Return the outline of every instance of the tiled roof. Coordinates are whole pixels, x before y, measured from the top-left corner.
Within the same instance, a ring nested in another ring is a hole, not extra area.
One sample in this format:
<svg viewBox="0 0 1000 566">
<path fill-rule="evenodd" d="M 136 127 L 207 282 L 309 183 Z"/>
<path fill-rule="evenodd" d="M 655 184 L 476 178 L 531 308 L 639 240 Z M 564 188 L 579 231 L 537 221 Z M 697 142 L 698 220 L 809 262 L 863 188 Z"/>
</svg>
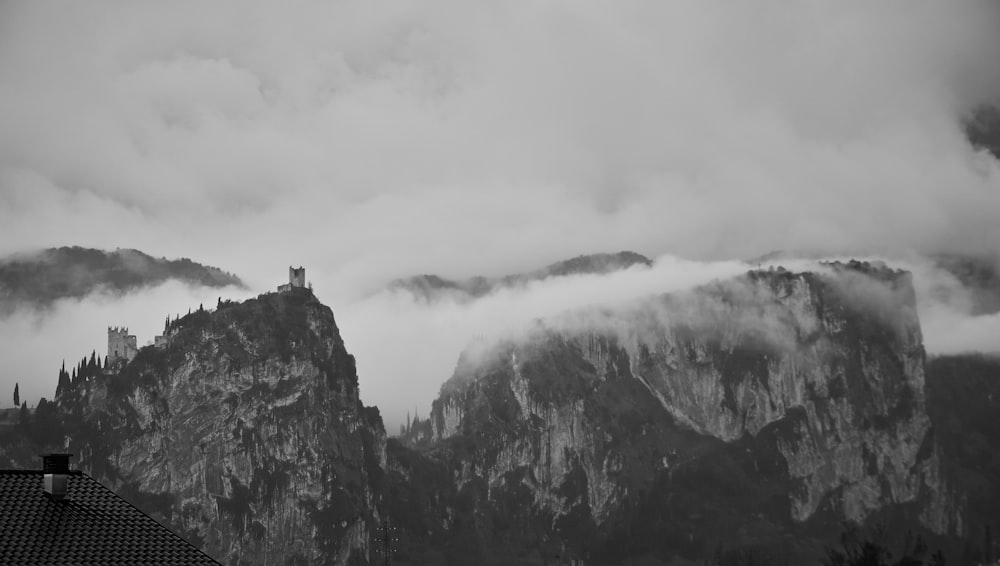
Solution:
<svg viewBox="0 0 1000 566">
<path fill-rule="evenodd" d="M 219 565 L 214 560 L 89 476 L 79 471 L 69 471 L 68 478 L 67 500 L 53 501 L 43 490 L 43 471 L 0 470 L 0 564 L 7 565 Z"/>
</svg>

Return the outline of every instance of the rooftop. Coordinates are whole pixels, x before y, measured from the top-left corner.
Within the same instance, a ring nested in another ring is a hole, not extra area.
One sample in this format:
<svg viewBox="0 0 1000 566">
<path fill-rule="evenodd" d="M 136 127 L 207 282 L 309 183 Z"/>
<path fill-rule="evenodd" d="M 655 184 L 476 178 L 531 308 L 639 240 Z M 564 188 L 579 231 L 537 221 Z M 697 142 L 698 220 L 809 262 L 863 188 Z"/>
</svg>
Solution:
<svg viewBox="0 0 1000 566">
<path fill-rule="evenodd" d="M 67 474 L 67 498 L 59 502 L 48 495 L 43 486 L 44 471 L 39 470 L 0 470 L 0 556 L 0 564 L 75 564 L 102 565 L 106 564 L 217 565 L 217 562 L 83 472 L 69 470 Z"/>
</svg>

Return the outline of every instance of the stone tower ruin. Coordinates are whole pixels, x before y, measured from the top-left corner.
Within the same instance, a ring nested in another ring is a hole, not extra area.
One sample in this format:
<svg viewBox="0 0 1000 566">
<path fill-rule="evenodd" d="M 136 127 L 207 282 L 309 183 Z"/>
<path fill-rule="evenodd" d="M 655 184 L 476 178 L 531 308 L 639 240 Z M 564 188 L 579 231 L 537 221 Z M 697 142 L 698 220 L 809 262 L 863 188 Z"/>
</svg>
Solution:
<svg viewBox="0 0 1000 566">
<path fill-rule="evenodd" d="M 107 358 L 109 364 L 119 360 L 123 360 L 130 361 L 135 358 L 138 350 L 136 336 L 128 334 L 128 327 L 108 327 L 108 349 Z"/>
<path fill-rule="evenodd" d="M 278 286 L 278 291 L 281 292 L 289 291 L 293 288 L 302 288 L 306 287 L 305 271 L 304 267 L 295 268 L 289 265 L 289 283 Z"/>
</svg>

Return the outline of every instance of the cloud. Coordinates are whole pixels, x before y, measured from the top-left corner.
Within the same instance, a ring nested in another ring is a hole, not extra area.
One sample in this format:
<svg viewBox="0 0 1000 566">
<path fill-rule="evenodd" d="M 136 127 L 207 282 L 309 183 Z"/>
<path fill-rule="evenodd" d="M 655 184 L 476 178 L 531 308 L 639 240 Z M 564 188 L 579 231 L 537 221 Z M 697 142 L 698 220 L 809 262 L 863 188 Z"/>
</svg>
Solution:
<svg viewBox="0 0 1000 566">
<path fill-rule="evenodd" d="M 500 340 L 519 339 L 534 328 L 538 320 L 558 318 L 577 329 L 585 323 L 563 317 L 569 311 L 591 308 L 628 309 L 637 301 L 653 295 L 686 289 L 718 278 L 727 279 L 746 270 L 746 265 L 740 262 L 701 263 L 665 255 L 650 268 L 639 266 L 605 275 L 583 275 L 544 279 L 521 287 L 503 288 L 472 302 L 450 299 L 427 303 L 404 291 L 386 291 L 344 306 L 335 312 L 346 346 L 356 356 L 363 400 L 378 405 L 392 432 L 407 411 L 416 410 L 425 416 L 442 383 L 453 373 L 460 352 L 476 339 L 487 344 Z"/>
<path fill-rule="evenodd" d="M 724 2 L 716 0 L 554 0 L 493 3 L 455 0 L 238 2 L 35 2 L 0 4 L 0 254 L 55 245 L 137 248 L 154 256 L 187 257 L 237 273 L 259 292 L 281 282 L 286 264 L 305 265 L 319 295 L 339 313 L 388 279 L 427 271 L 453 277 L 517 273 L 582 253 L 624 249 L 710 260 L 755 256 L 775 249 L 877 248 L 994 252 L 1000 243 L 1000 166 L 971 148 L 963 137 L 959 120 L 969 108 L 1000 93 L 994 5 L 986 0 L 889 0 L 878 2 Z M 403 330 L 365 325 L 375 333 L 413 341 Z"/>
<path fill-rule="evenodd" d="M 23 309 L 0 320 L 0 359 L 4 360 L 0 383 L 0 407 L 11 406 L 14 384 L 19 383 L 20 398 L 34 406 L 42 396 L 50 400 L 54 397 L 60 365 L 65 359 L 68 370 L 95 349 L 100 356 L 107 354 L 107 326 L 127 326 L 131 334 L 136 335 L 139 347 L 151 344 L 155 335 L 162 333 L 164 321 L 167 316 L 187 314 L 189 308 L 197 309 L 200 303 L 213 308 L 219 296 L 246 299 L 254 294 L 234 287 L 216 289 L 190 286 L 172 281 L 150 289 L 125 295 L 92 294 L 84 299 L 65 299 L 58 301 L 49 309 L 42 311 Z"/>
</svg>

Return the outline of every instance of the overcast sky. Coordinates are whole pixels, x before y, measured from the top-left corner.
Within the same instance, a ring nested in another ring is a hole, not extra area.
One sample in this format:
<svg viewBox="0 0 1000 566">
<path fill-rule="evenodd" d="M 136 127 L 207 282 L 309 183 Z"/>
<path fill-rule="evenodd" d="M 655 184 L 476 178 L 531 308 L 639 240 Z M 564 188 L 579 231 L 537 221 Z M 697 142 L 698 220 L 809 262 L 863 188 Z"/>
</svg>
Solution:
<svg viewBox="0 0 1000 566">
<path fill-rule="evenodd" d="M 184 256 L 240 274 L 258 292 L 284 281 L 289 263 L 304 265 L 318 295 L 333 308 L 359 364 L 365 401 L 378 402 L 399 376 L 365 375 L 365 356 L 390 355 L 399 341 L 416 343 L 400 310 L 380 319 L 359 299 L 392 277 L 431 272 L 454 277 L 523 271 L 582 253 L 625 249 L 714 261 L 758 255 L 776 249 L 912 249 L 993 253 L 1000 248 L 1000 166 L 969 147 L 960 130 L 960 116 L 981 101 L 998 98 L 1000 19 L 986 0 L 664 0 L 605 2 L 585 0 L 418 0 L 82 2 L 0 2 L 0 254 L 57 245 L 137 248 L 156 256 Z M 155 304 L 140 300 L 132 311 L 91 310 L 102 301 L 67 306 L 100 318 L 149 318 L 152 333 L 168 311 L 184 311 L 200 292 L 166 288 Z M 74 357 L 84 338 L 46 341 L 49 324 L 26 315 L 0 329 L 9 338 L 34 330 L 58 357 Z M 9 360 L 19 349 L 18 339 L 6 338 L 0 355 Z M 85 349 L 104 347 L 103 335 Z"/>
</svg>

